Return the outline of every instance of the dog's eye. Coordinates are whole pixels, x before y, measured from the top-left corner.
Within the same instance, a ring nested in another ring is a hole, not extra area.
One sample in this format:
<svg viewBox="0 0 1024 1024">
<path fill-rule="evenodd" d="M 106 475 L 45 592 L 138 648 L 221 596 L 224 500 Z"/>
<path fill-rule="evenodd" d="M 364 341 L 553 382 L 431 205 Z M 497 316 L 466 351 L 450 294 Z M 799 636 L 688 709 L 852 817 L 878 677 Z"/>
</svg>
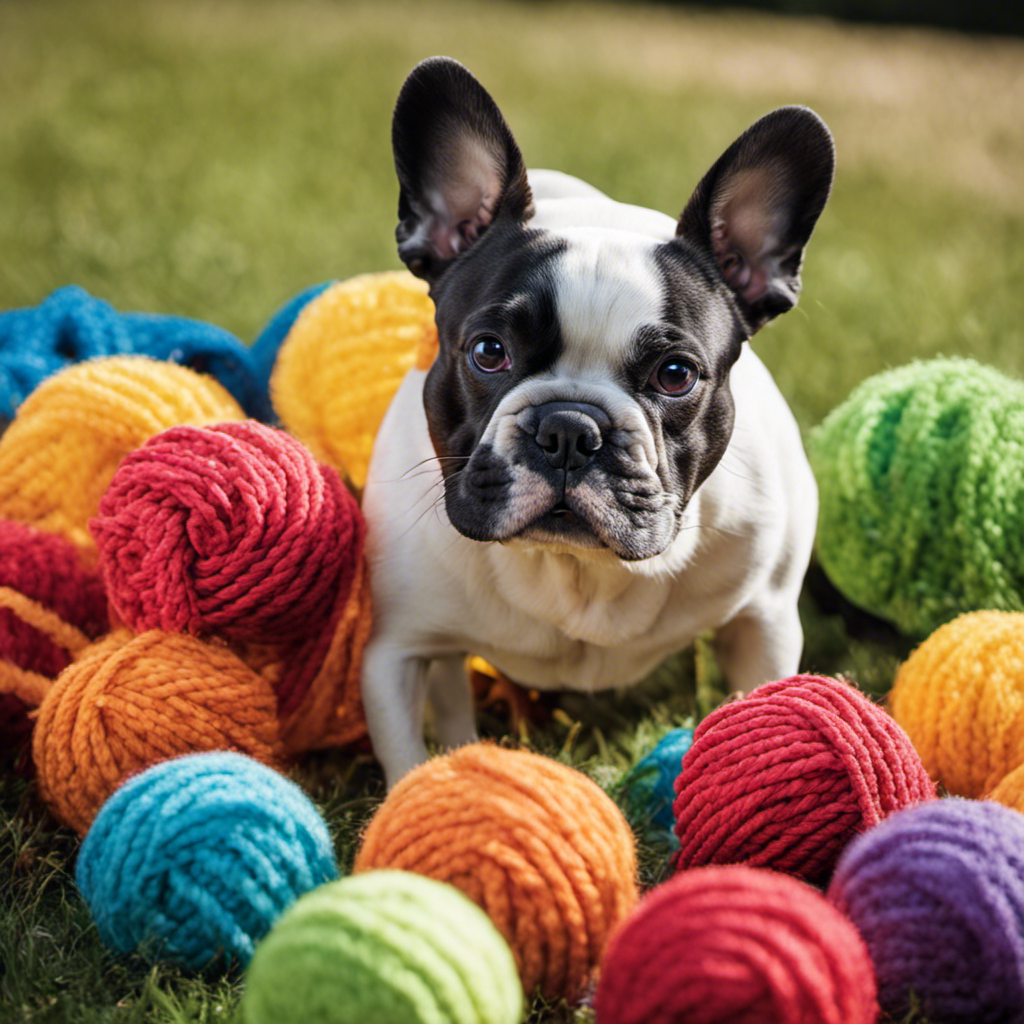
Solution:
<svg viewBox="0 0 1024 1024">
<path fill-rule="evenodd" d="M 673 356 L 662 361 L 651 375 L 648 382 L 655 390 L 664 395 L 671 397 L 681 397 L 689 394 L 699 379 L 699 372 L 696 366 L 688 361 L 679 357 Z"/>
<path fill-rule="evenodd" d="M 512 365 L 511 359 L 503 343 L 494 336 L 487 335 L 479 338 L 475 343 L 471 351 L 471 357 L 474 365 L 480 370 L 486 373 L 494 373 L 509 370 Z"/>
</svg>

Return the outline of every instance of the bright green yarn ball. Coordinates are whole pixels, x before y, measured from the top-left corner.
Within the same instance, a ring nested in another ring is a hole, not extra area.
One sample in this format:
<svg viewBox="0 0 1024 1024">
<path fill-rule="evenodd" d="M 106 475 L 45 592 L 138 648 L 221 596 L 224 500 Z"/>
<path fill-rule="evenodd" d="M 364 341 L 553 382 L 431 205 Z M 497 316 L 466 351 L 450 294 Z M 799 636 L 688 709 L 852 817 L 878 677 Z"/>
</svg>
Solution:
<svg viewBox="0 0 1024 1024">
<path fill-rule="evenodd" d="M 248 970 L 242 1008 L 245 1024 L 517 1024 L 524 1014 L 523 994 L 515 961 L 506 942 L 482 910 L 453 886 L 408 872 L 386 870 L 368 872 L 326 884 L 300 898 L 280 919 L 256 950 Z"/>
<path fill-rule="evenodd" d="M 808 451 L 820 490 L 817 554 L 821 565 L 836 588 L 851 602 L 891 622 L 908 635 L 924 636 L 961 613 L 981 609 L 1024 611 L 1024 384 L 968 359 L 938 359 L 914 363 L 868 378 L 809 435 Z"/>
</svg>

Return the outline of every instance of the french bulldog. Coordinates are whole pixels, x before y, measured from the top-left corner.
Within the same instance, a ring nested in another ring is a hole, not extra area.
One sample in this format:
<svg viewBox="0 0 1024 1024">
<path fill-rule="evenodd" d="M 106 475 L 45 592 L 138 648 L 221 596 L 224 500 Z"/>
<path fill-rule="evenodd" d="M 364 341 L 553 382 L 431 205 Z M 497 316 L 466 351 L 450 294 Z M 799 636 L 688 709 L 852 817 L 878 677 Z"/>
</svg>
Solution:
<svg viewBox="0 0 1024 1024">
<path fill-rule="evenodd" d="M 817 491 L 792 412 L 747 339 L 797 302 L 804 249 L 831 191 L 835 155 L 831 134 L 818 115 L 799 105 L 776 109 L 753 124 L 712 164 L 677 219 L 616 200 L 560 171 L 527 171 L 517 143 L 493 99 L 460 62 L 432 57 L 414 68 L 399 93 L 391 129 L 399 191 L 398 253 L 410 270 L 427 281 L 435 307 L 440 352 L 429 371 L 412 370 L 401 384 L 379 429 L 363 496 L 376 623 L 363 658 L 362 691 L 371 742 L 390 786 L 428 756 L 423 733 L 428 702 L 438 743 L 453 747 L 476 739 L 474 704 L 465 670 L 467 652 L 481 656 L 512 679 L 536 689 L 601 690 L 637 682 L 708 630 L 729 688 L 738 692 L 797 672 L 804 639 L 796 605 L 816 533 Z"/>
</svg>

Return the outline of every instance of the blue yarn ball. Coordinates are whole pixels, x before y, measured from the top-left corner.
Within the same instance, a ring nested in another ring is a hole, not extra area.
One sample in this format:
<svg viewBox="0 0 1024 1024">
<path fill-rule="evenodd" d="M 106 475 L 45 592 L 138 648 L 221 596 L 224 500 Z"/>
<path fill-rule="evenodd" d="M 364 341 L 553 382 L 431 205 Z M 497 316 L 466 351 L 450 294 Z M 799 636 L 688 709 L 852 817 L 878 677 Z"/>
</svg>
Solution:
<svg viewBox="0 0 1024 1024">
<path fill-rule="evenodd" d="M 265 326 L 251 346 L 251 354 L 256 373 L 265 393 L 269 393 L 269 383 L 280 347 L 303 309 L 331 285 L 333 280 L 308 287 L 296 295 L 282 306 Z"/>
<path fill-rule="evenodd" d="M 247 964 L 257 944 L 281 913 L 302 894 L 338 876 L 332 842 L 322 816 L 298 786 L 277 772 L 239 753 L 216 752 L 190 755 L 161 762 L 129 780 L 106 801 L 82 843 L 75 878 L 105 944 L 120 952 L 136 951 L 153 960 L 168 960 L 195 971 L 214 965 Z"/>
<path fill-rule="evenodd" d="M 79 286 L 70 285 L 56 290 L 36 306 L 0 313 L 0 421 L 11 421 L 18 406 L 46 377 L 71 364 L 93 358 L 133 354 L 174 362 L 215 377 L 233 396 L 249 416 L 268 423 L 274 420 L 267 383 L 257 371 L 252 352 L 230 332 L 206 322 L 165 314 L 119 313 L 108 302 L 94 297 Z"/>
<path fill-rule="evenodd" d="M 680 772 L 683 757 L 691 747 L 693 740 L 693 728 L 681 727 L 669 731 L 652 750 L 639 760 L 623 779 L 622 787 L 626 799 L 637 812 L 654 826 L 671 833 L 674 825 L 673 804 L 675 797 L 673 785 Z M 673 833 L 672 839 L 678 843 Z"/>
</svg>

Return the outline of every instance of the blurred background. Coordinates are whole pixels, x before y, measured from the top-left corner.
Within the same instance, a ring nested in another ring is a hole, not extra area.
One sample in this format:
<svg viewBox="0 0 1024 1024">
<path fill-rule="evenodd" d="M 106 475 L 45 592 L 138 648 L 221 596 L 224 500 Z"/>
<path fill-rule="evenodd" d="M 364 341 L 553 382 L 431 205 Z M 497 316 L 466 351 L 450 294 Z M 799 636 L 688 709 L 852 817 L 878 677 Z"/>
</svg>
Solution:
<svg viewBox="0 0 1024 1024">
<path fill-rule="evenodd" d="M 292 2 L 288 0 L 145 0 L 139 3 L 6 0 L 0 5 L 0 309 L 36 304 L 57 287 L 75 282 L 123 311 L 167 312 L 212 321 L 250 342 L 280 305 L 307 285 L 398 265 L 392 244 L 397 198 L 389 141 L 391 107 L 404 77 L 419 58 L 443 52 L 464 62 L 497 98 L 531 166 L 556 167 L 585 177 L 614 197 L 677 214 L 704 170 L 747 124 L 776 105 L 797 102 L 815 107 L 835 132 L 839 165 L 834 194 L 806 256 L 802 304 L 755 341 L 806 429 L 816 423 L 863 378 L 887 366 L 938 353 L 969 354 L 1021 376 L 1024 368 L 1024 39 L 984 28 L 1019 29 L 1021 5 L 781 0 L 771 6 L 811 16 L 718 5 L 478 2 Z M 924 15 L 965 30 L 868 22 L 896 10 L 909 21 Z"/>
</svg>

